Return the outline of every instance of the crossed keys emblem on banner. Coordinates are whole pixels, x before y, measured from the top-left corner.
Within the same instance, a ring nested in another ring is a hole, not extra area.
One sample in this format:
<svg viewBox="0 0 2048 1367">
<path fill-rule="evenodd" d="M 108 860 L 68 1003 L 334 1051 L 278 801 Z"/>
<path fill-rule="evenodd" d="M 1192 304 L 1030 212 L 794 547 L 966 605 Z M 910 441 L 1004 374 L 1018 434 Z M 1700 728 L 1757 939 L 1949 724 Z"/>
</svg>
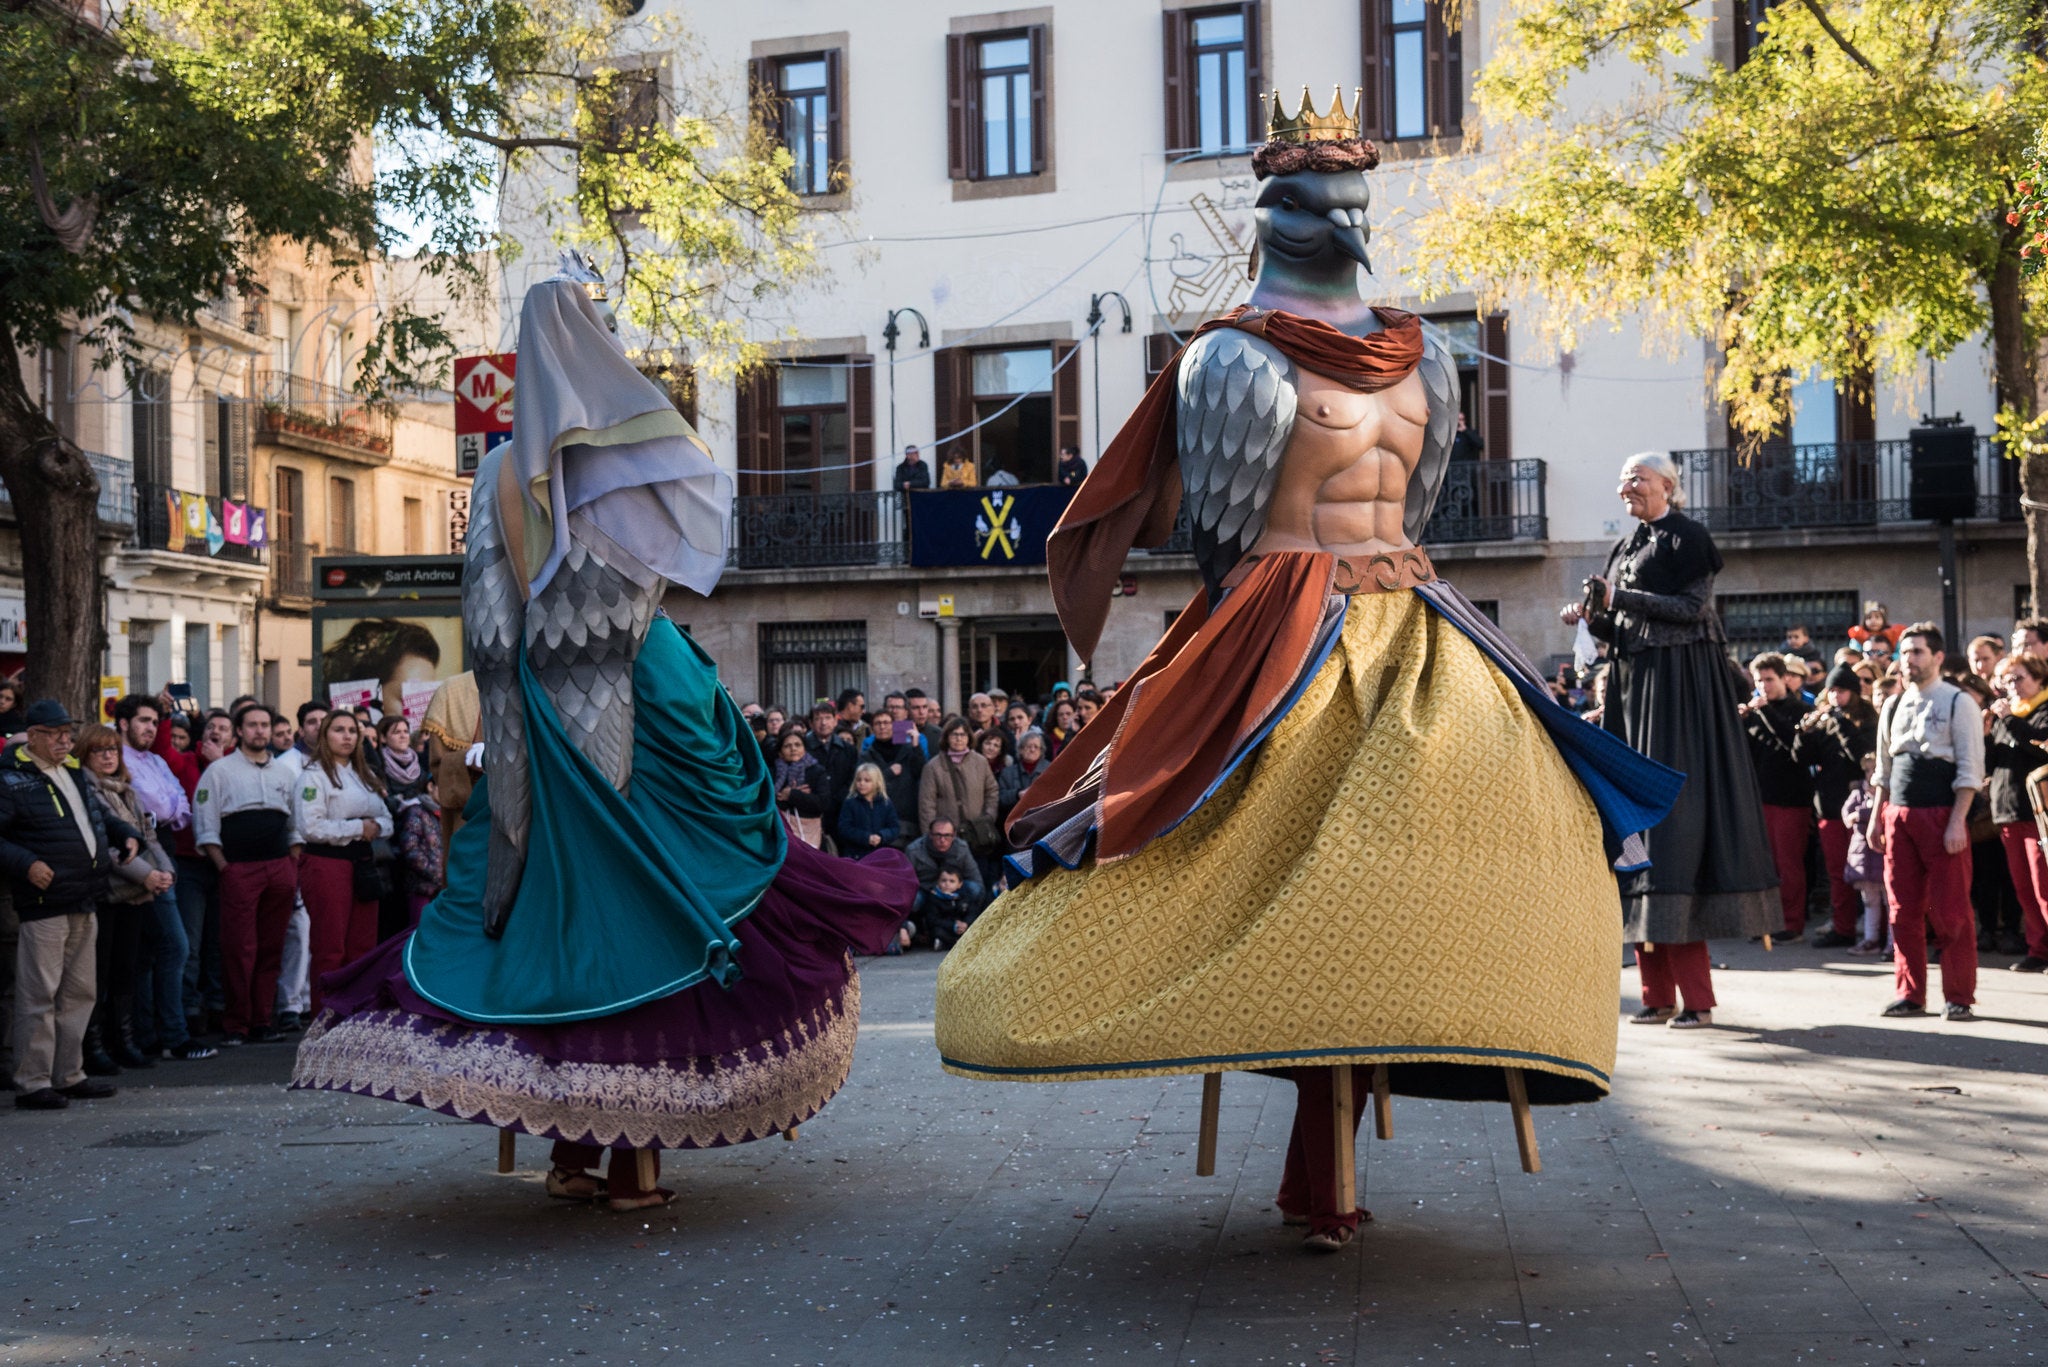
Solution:
<svg viewBox="0 0 2048 1367">
<path fill-rule="evenodd" d="M 980 512 L 976 515 L 974 527 L 979 555 L 984 560 L 991 559 L 996 550 L 1000 549 L 1006 560 L 1015 560 L 1016 542 L 1022 537 L 1021 522 L 1014 515 L 1016 499 L 1009 495 L 1001 495 L 1000 506 L 996 501 L 998 495 L 986 494 L 980 500 Z"/>
</svg>

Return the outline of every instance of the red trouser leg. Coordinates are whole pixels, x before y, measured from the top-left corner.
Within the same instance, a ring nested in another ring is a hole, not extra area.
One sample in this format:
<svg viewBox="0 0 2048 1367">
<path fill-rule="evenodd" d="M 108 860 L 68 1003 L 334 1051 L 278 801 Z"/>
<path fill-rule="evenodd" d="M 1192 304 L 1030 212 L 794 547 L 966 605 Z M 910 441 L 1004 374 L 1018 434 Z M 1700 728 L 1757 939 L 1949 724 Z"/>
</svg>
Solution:
<svg viewBox="0 0 2048 1367">
<path fill-rule="evenodd" d="M 265 870 L 256 905 L 256 953 L 251 978 L 252 1020 L 263 1025 L 271 1022 L 285 943 L 298 891 L 298 868 L 290 858 L 281 858 L 256 866 Z"/>
<path fill-rule="evenodd" d="M 1679 997 L 1686 1010 L 1711 1011 L 1716 1004 L 1711 977 L 1711 959 L 1707 941 L 1693 941 L 1659 946 L 1657 952 L 1668 955 L 1669 970 L 1675 980 Z"/>
<path fill-rule="evenodd" d="M 1658 1010 L 1672 1009 L 1677 1006 L 1677 982 L 1673 974 L 1669 946 L 1637 944 L 1636 955 L 1641 983 L 1641 996 L 1645 1007 Z"/>
<path fill-rule="evenodd" d="M 299 889 L 308 914 L 308 975 L 311 993 L 311 1008 L 316 1016 L 322 1009 L 321 977 L 342 964 L 353 906 L 353 865 L 349 860 L 308 853 L 300 865 Z"/>
<path fill-rule="evenodd" d="M 1812 811 L 1808 806 L 1790 807 L 1765 804 L 1762 808 L 1779 881 L 1783 924 L 1790 933 L 1803 933 L 1806 916 L 1807 879 L 1806 874 L 1806 853 L 1812 822 Z"/>
<path fill-rule="evenodd" d="M 614 1147 L 612 1151 L 606 1174 L 607 1194 L 610 1199 L 627 1199 L 655 1194 L 655 1188 L 640 1189 L 636 1161 L 636 1150 L 626 1147 Z M 658 1183 L 660 1168 L 660 1149 L 650 1150 L 653 1157 L 654 1180 Z"/>
<path fill-rule="evenodd" d="M 2021 903 L 2023 924 L 2028 956 L 2048 959 L 2048 856 L 2043 855 L 2036 823 L 2030 820 L 2002 824 L 1999 830 L 2010 872 Z"/>
<path fill-rule="evenodd" d="M 1332 1071 L 1328 1066 L 1308 1066 L 1288 1070 L 1297 1087 L 1297 1107 L 1276 1205 L 1286 1214 L 1308 1216 L 1312 1232 L 1326 1232 L 1339 1228 L 1356 1230 L 1360 1217 L 1360 1210 L 1337 1211 L 1338 1163 L 1355 1161 L 1355 1155 L 1336 1155 L 1334 1139 L 1334 1093 Z M 1370 1068 L 1353 1066 L 1353 1124 L 1354 1134 L 1370 1090 Z"/>
<path fill-rule="evenodd" d="M 1835 933 L 1852 937 L 1857 937 L 1862 906 L 1859 894 L 1845 879 L 1846 864 L 1851 835 L 1849 825 L 1839 820 L 1822 819 L 1818 824 L 1819 836 L 1830 889 L 1831 923 Z"/>
<path fill-rule="evenodd" d="M 1924 1006 L 1927 997 L 1926 920 L 1927 876 L 1920 849 L 1911 836 L 1910 818 L 1913 809 L 1887 805 L 1880 816 L 1884 841 L 1884 884 L 1887 898 L 1895 964 L 1895 998 Z"/>
<path fill-rule="evenodd" d="M 220 871 L 218 883 L 219 901 L 219 935 L 223 997 L 222 1028 L 227 1035 L 247 1035 L 256 1020 L 251 982 L 257 955 L 257 907 L 263 879 L 263 865 L 230 863 Z M 267 999 L 262 1019 L 268 1020 Z"/>
</svg>

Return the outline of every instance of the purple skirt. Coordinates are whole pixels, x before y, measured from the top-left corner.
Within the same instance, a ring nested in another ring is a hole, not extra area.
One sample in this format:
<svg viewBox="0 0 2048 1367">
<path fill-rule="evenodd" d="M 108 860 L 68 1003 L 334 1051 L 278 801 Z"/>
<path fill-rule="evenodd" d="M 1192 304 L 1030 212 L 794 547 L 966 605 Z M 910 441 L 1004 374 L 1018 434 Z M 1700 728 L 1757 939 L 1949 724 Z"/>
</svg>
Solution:
<svg viewBox="0 0 2048 1367">
<path fill-rule="evenodd" d="M 743 978 L 728 990 L 708 981 L 608 1018 L 556 1025 L 482 1025 L 451 1015 L 415 995 L 403 974 L 404 934 L 323 978 L 324 1008 L 300 1044 L 291 1087 L 349 1092 L 417 1105 L 466 1120 L 543 1137 L 608 1147 L 701 1149 L 763 1138 L 810 1119 L 837 1092 L 849 1072 L 858 1024 L 859 986 L 851 955 L 880 953 L 910 910 L 918 885 L 906 859 L 891 850 L 858 862 L 834 857 L 792 839 L 783 866 L 755 911 L 736 925 Z"/>
</svg>

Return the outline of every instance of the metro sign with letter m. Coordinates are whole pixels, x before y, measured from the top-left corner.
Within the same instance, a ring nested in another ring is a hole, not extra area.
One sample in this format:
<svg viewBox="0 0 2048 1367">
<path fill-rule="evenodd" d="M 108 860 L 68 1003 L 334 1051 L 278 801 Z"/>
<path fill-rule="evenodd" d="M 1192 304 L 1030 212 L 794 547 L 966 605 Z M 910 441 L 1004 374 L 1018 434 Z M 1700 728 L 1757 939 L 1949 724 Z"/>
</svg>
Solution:
<svg viewBox="0 0 2048 1367">
<path fill-rule="evenodd" d="M 457 451 L 456 474 L 466 478 L 474 475 L 484 455 L 511 436 L 516 353 L 457 358 L 454 364 L 455 426 Z"/>
</svg>

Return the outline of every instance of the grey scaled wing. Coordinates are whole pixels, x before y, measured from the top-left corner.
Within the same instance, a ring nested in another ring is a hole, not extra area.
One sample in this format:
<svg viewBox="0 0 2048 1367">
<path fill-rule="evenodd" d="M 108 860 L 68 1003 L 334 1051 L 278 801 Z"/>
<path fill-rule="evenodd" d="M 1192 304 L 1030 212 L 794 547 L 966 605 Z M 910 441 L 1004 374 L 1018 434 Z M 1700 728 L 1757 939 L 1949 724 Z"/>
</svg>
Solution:
<svg viewBox="0 0 2048 1367">
<path fill-rule="evenodd" d="M 506 545 L 497 497 L 498 454 L 485 458 L 474 480 L 463 582 L 463 621 L 466 644 L 479 695 L 480 727 L 489 782 L 490 837 L 482 904 L 487 935 L 500 935 L 523 872 L 530 821 L 530 786 L 524 708 L 518 673 L 519 655 L 524 646 L 524 602 Z"/>
<path fill-rule="evenodd" d="M 1460 391 L 1455 362 L 1436 338 L 1425 336 L 1424 352 L 1417 369 L 1428 397 L 1428 414 L 1421 456 L 1409 482 L 1403 527 L 1408 542 L 1419 545 L 1446 478 L 1460 405 Z"/>
<path fill-rule="evenodd" d="M 1178 375 L 1178 457 L 1195 558 L 1213 595 L 1240 558 L 1262 535 L 1272 494 L 1296 417 L 1298 392 L 1295 366 L 1284 354 L 1261 338 L 1227 327 L 1200 336 L 1185 352 Z"/>
</svg>

